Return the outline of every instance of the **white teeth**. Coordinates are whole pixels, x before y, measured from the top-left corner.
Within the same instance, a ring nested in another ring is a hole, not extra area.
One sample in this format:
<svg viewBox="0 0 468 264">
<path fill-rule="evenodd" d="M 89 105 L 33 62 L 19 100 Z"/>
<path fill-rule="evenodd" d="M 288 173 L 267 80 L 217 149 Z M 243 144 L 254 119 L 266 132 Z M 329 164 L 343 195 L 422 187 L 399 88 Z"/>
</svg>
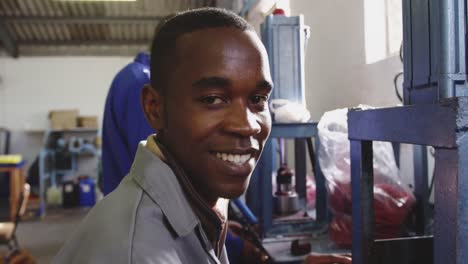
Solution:
<svg viewBox="0 0 468 264">
<path fill-rule="evenodd" d="M 241 158 L 241 162 L 244 163 L 248 160 L 250 159 L 250 155 L 242 155 Z"/>
<path fill-rule="evenodd" d="M 251 158 L 251 154 L 246 154 L 242 155 L 238 154 L 233 154 L 221 153 L 217 152 L 216 155 L 219 158 L 225 161 L 228 161 L 237 164 L 243 164 Z"/>
<path fill-rule="evenodd" d="M 245 163 L 245 159 L 244 155 L 239 155 L 239 163 Z"/>
</svg>

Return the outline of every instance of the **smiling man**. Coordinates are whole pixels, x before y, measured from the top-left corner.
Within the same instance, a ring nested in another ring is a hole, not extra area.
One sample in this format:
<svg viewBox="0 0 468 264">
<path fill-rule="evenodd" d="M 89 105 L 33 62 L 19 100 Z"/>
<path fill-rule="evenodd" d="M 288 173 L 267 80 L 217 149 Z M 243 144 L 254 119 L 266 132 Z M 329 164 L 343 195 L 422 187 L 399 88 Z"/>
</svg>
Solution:
<svg viewBox="0 0 468 264">
<path fill-rule="evenodd" d="M 142 103 L 147 120 L 158 133 L 140 144 L 131 170 L 117 189 L 93 208 L 83 223 L 55 258 L 56 263 L 227 263 L 224 242 L 226 234 L 227 208 L 228 199 L 240 196 L 245 190 L 271 129 L 271 120 L 267 102 L 272 86 L 266 51 L 256 34 L 244 20 L 233 13 L 221 9 L 205 8 L 181 13 L 167 21 L 156 34 L 152 44 L 151 67 L 151 87 L 146 87 L 142 94 Z"/>
</svg>

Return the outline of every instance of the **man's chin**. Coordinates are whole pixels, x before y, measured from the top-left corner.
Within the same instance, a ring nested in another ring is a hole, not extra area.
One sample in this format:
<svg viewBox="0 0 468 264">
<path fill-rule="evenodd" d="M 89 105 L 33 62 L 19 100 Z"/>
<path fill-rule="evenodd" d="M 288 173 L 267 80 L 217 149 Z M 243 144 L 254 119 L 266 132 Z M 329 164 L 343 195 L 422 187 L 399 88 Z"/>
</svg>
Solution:
<svg viewBox="0 0 468 264">
<path fill-rule="evenodd" d="M 247 189 L 247 186 L 241 186 L 243 187 L 232 189 L 226 190 L 218 197 L 221 197 L 227 199 L 234 199 L 239 197 L 244 194 Z"/>
</svg>

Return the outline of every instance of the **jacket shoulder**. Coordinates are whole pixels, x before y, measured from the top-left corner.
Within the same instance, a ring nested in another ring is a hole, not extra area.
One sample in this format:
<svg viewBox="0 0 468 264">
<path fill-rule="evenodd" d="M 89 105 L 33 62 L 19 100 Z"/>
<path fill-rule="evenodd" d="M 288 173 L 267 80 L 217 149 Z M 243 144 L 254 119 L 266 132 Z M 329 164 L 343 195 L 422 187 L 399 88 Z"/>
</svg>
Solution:
<svg viewBox="0 0 468 264">
<path fill-rule="evenodd" d="M 143 192 L 129 177 L 126 177 L 116 190 L 107 196 L 94 207 L 91 210 L 71 237 L 62 248 L 54 259 L 53 263 L 120 263 L 125 264 L 130 263 L 130 251 L 136 217 L 136 212 L 142 196 Z"/>
</svg>

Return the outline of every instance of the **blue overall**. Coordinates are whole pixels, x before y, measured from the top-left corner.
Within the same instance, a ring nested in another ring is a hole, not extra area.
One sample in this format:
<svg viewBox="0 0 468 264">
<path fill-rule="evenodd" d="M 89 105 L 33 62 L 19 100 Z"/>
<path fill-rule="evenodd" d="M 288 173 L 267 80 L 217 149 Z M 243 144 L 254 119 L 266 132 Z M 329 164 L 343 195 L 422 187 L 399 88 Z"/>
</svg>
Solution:
<svg viewBox="0 0 468 264">
<path fill-rule="evenodd" d="M 150 82 L 150 58 L 148 54 L 144 53 L 139 53 L 135 58 L 133 62 L 124 67 L 115 77 L 112 83 L 107 96 L 104 113 L 102 137 L 103 141 L 102 152 L 102 184 L 104 196 L 114 190 L 119 184 L 125 175 L 129 173 L 139 142 L 146 139 L 149 135 L 156 132 L 150 126 L 145 118 L 141 104 L 140 98 L 142 89 L 144 85 Z"/>
</svg>

